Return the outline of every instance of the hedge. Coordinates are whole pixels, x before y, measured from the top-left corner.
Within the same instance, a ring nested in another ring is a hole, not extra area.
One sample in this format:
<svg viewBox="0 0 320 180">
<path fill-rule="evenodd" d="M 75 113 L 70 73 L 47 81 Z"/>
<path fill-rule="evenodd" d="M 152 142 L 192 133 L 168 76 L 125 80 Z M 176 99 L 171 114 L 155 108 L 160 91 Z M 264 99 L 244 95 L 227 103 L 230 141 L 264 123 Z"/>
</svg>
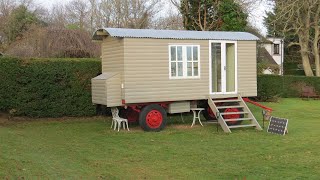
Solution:
<svg viewBox="0 0 320 180">
<path fill-rule="evenodd" d="M 303 69 L 299 69 L 298 65 L 300 64 L 293 62 L 286 62 L 285 60 L 284 65 L 284 73 L 285 75 L 289 75 L 304 76 L 305 74 Z"/>
<path fill-rule="evenodd" d="M 95 108 L 91 102 L 91 78 L 96 76 L 100 71 L 101 64 L 99 60 L 95 59 L 33 59 L 25 60 L 7 57 L 0 57 L 0 111 L 7 111 L 19 116 L 40 117 L 84 116 L 90 116 L 95 114 Z"/>
<path fill-rule="evenodd" d="M 319 94 L 320 94 L 320 77 L 316 77 L 296 76 L 286 76 L 264 75 L 258 75 L 258 80 L 257 84 L 258 92 L 258 99 L 263 101 L 267 101 L 271 100 L 271 101 L 279 97 L 281 97 L 288 98 L 286 97 L 295 98 L 300 97 L 302 91 L 302 87 L 307 86 L 309 86 L 314 87 L 315 91 Z"/>
<path fill-rule="evenodd" d="M 90 80 L 100 72 L 101 64 L 99 60 L 95 59 L 33 59 L 25 60 L 7 57 L 0 57 L 0 111 L 6 111 L 18 116 L 41 117 L 83 116 L 90 116 L 95 115 L 96 111 L 95 107 L 91 104 L 91 85 Z M 317 93 L 320 94 L 320 77 L 290 76 L 258 75 L 258 99 L 264 101 L 273 100 L 279 97 L 300 97 L 302 86 L 310 86 L 314 87 Z"/>
</svg>

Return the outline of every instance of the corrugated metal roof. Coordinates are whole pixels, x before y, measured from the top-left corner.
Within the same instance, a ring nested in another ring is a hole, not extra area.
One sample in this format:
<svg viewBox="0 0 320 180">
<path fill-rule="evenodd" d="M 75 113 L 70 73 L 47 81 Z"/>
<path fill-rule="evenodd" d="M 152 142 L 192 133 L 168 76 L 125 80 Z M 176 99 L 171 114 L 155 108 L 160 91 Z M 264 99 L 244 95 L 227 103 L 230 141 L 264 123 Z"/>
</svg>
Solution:
<svg viewBox="0 0 320 180">
<path fill-rule="evenodd" d="M 254 35 L 250 33 L 244 32 L 235 32 L 213 31 L 198 31 L 176 30 L 165 30 L 143 29 L 135 29 L 113 28 L 104 28 L 96 31 L 93 36 L 93 40 L 102 40 L 102 36 L 98 35 L 98 31 L 100 32 L 105 31 L 109 35 L 113 37 L 128 38 L 142 38 L 165 39 L 184 39 L 207 40 L 234 40 L 241 41 L 243 40 L 256 41 L 260 39 Z"/>
</svg>

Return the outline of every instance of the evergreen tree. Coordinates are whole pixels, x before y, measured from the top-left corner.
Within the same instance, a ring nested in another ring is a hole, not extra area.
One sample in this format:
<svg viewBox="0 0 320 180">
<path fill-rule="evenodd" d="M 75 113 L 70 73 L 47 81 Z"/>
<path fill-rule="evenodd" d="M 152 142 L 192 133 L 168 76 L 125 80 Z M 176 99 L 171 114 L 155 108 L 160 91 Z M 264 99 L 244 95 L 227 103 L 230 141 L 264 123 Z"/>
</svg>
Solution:
<svg viewBox="0 0 320 180">
<path fill-rule="evenodd" d="M 219 29 L 219 30 L 226 31 L 245 31 L 247 24 L 247 19 L 248 15 L 242 11 L 242 10 L 239 4 L 238 4 L 233 0 L 223 0 L 220 5 L 219 8 L 219 13 L 222 21 L 221 26 Z"/>
<path fill-rule="evenodd" d="M 180 11 L 183 17 L 184 25 L 185 29 L 189 30 L 208 31 L 220 30 L 225 31 L 244 31 L 247 25 L 247 19 L 248 15 L 244 12 L 238 3 L 233 0 L 181 0 Z"/>
</svg>

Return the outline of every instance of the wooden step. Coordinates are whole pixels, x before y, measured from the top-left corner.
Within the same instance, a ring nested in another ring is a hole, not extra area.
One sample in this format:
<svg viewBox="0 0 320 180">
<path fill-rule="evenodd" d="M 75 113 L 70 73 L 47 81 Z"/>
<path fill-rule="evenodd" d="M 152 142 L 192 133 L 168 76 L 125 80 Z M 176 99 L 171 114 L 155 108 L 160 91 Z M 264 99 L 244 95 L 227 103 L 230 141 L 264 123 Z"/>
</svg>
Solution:
<svg viewBox="0 0 320 180">
<path fill-rule="evenodd" d="M 256 127 L 256 125 L 254 124 L 249 124 L 247 125 L 241 125 L 227 126 L 230 128 L 236 128 L 249 127 Z"/>
<path fill-rule="evenodd" d="M 226 113 L 220 113 L 220 115 L 227 115 L 240 114 L 247 114 L 250 112 L 228 112 Z"/>
<path fill-rule="evenodd" d="M 217 106 L 218 109 L 222 109 L 231 108 L 245 108 L 243 106 L 239 105 L 232 105 L 228 106 Z"/>
<path fill-rule="evenodd" d="M 252 118 L 238 118 L 236 119 L 223 119 L 227 122 L 234 121 L 239 121 L 252 120 Z"/>
<path fill-rule="evenodd" d="M 215 100 L 212 102 L 216 103 L 229 102 L 241 102 L 241 100 L 237 99 L 228 99 L 224 100 Z"/>
</svg>

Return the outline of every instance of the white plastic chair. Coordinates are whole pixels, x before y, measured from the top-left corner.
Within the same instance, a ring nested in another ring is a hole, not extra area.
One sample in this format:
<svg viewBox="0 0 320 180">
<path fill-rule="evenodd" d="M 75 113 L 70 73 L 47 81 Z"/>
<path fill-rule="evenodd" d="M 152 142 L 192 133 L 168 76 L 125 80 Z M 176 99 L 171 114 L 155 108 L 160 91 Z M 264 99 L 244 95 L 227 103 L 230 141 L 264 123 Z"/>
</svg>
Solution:
<svg viewBox="0 0 320 180">
<path fill-rule="evenodd" d="M 119 132 L 120 129 L 122 124 L 123 124 L 123 129 L 125 129 L 125 126 L 129 132 L 130 131 L 128 127 L 128 120 L 123 118 L 119 117 L 119 112 L 118 108 L 114 107 L 112 109 L 111 107 L 112 117 L 113 117 L 112 120 L 111 129 L 114 125 L 114 129 L 115 131 L 117 127 Z"/>
</svg>

